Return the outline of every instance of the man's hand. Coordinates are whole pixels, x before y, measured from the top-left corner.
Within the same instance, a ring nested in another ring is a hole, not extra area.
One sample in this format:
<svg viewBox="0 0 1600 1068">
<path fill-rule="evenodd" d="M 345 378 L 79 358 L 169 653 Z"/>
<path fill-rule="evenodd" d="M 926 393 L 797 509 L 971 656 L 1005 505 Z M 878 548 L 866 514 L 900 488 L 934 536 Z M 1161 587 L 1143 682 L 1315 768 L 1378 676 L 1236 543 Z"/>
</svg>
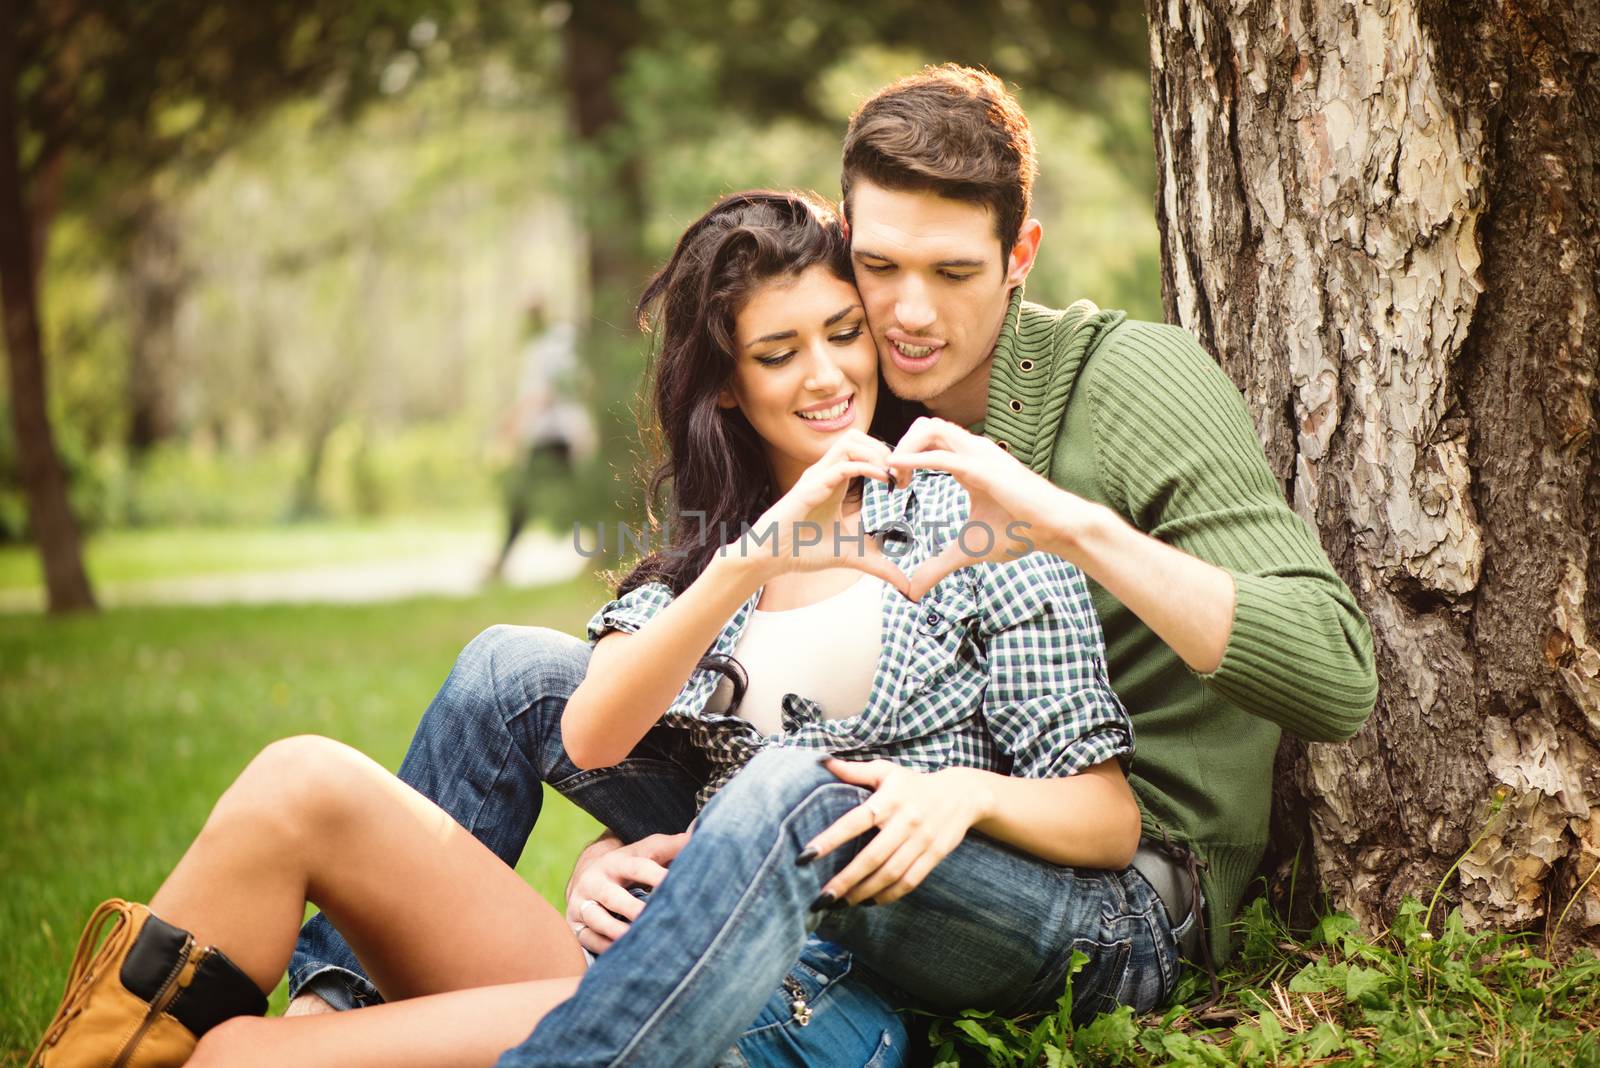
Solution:
<svg viewBox="0 0 1600 1068">
<path fill-rule="evenodd" d="M 806 849 L 817 858 L 876 827 L 877 835 L 823 889 L 823 894 L 857 905 L 870 899 L 879 904 L 891 903 L 914 890 L 943 858 L 960 844 L 968 830 L 982 815 L 981 791 L 953 787 L 953 768 L 927 774 L 884 760 L 853 762 L 830 759 L 824 765 L 839 779 L 874 791 L 863 803 L 841 817 L 809 843 Z"/>
<path fill-rule="evenodd" d="M 1075 565 L 1131 611 L 1195 671 L 1204 675 L 1219 668 L 1232 630 L 1236 593 L 1232 573 L 1134 528 L 1109 508 L 1061 489 L 1029 469 L 994 443 L 941 420 L 924 418 L 914 423 L 887 461 L 893 472 L 925 467 L 951 473 L 967 490 L 972 500 L 972 521 L 1004 525 L 1010 518 L 1028 524 L 1018 531 L 1037 548 L 1054 553 Z M 954 570 L 988 559 L 1005 559 L 1010 540 L 996 527 L 996 552 L 981 557 L 968 554 L 957 541 L 916 569 L 909 594 L 915 601 Z"/>
<path fill-rule="evenodd" d="M 1062 490 L 1029 469 L 993 442 L 943 420 L 924 416 L 913 423 L 887 460 L 896 474 L 925 467 L 951 473 L 969 493 L 972 505 L 968 522 L 981 532 L 951 541 L 939 554 L 922 563 L 911 577 L 910 597 L 916 601 L 941 580 L 958 569 L 983 562 L 1013 560 L 1036 548 L 1054 552 L 1078 564 L 1069 551 L 1073 533 L 1108 514 L 1107 509 Z"/>
<path fill-rule="evenodd" d="M 633 887 L 655 888 L 665 878 L 668 866 L 688 841 L 689 832 L 674 835 L 656 834 L 624 846 L 614 837 L 604 837 L 589 847 L 581 856 L 568 887 L 566 917 L 583 947 L 598 955 L 610 947 L 627 929 L 643 910 L 645 904 L 629 891 Z"/>
</svg>

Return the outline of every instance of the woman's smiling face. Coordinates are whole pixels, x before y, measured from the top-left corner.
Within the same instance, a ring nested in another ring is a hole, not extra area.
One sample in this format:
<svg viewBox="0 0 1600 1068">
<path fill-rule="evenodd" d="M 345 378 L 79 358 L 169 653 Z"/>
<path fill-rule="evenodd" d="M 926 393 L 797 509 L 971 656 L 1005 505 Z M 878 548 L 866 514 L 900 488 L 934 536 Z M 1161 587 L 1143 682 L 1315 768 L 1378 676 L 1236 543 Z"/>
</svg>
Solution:
<svg viewBox="0 0 1600 1068">
<path fill-rule="evenodd" d="M 866 326 L 861 301 L 855 286 L 819 264 L 791 278 L 776 279 L 757 288 L 735 318 L 734 371 L 718 402 L 725 407 L 738 407 L 764 443 L 777 490 L 784 493 L 808 467 L 820 459 L 838 435 L 851 427 L 866 433 L 877 405 L 878 355 Z"/>
</svg>

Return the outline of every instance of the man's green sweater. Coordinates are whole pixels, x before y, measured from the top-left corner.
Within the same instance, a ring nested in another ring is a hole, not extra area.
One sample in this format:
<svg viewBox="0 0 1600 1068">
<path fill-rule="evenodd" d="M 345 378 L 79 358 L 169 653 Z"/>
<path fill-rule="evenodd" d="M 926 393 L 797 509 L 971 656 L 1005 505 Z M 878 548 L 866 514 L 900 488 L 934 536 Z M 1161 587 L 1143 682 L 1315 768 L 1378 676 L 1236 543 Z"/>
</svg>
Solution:
<svg viewBox="0 0 1600 1068">
<path fill-rule="evenodd" d="M 1223 661 L 1212 674 L 1197 674 L 1121 603 L 1091 580 L 1090 586 L 1105 634 L 1111 682 L 1133 718 L 1136 752 L 1130 777 L 1149 834 L 1191 846 L 1206 864 L 1202 880 L 1211 945 L 1219 962 L 1231 951 L 1230 924 L 1266 844 L 1274 753 L 1282 728 L 1310 740 L 1340 740 L 1353 735 L 1373 708 L 1377 687 L 1369 625 L 1307 525 L 1286 506 L 1237 390 L 1188 333 L 1176 327 L 1135 321 L 1082 300 L 1059 312 L 1025 302 L 1015 292 L 995 353 L 983 431 L 1032 469 L 1075 495 L 1106 505 L 1141 531 L 1229 571 L 1236 585 L 1236 607 Z"/>
</svg>

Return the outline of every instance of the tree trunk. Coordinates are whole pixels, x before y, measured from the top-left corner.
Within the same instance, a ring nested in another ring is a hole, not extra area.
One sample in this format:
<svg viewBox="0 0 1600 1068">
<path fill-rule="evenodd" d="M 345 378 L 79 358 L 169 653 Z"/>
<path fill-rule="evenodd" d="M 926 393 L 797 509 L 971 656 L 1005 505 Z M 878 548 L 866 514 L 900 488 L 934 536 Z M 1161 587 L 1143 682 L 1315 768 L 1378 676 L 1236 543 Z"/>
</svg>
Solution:
<svg viewBox="0 0 1600 1068">
<path fill-rule="evenodd" d="M 328 443 L 338 420 L 338 409 L 333 403 L 326 403 L 321 406 L 308 431 L 304 463 L 294 485 L 288 510 L 288 519 L 293 522 L 301 522 L 321 517 L 324 513 L 320 495 L 320 485 Z"/>
<path fill-rule="evenodd" d="M 157 444 L 172 437 L 176 431 L 174 385 L 177 380 L 175 332 L 178 310 L 189 277 L 182 260 L 181 238 L 171 212 L 157 191 L 147 188 L 133 195 L 129 214 L 130 234 L 123 273 L 123 287 L 129 307 L 129 357 L 127 391 L 128 419 L 126 443 L 130 455 L 137 460 Z"/>
<path fill-rule="evenodd" d="M 622 0 L 594 0 L 574 6 L 564 30 L 564 74 L 573 129 L 584 150 L 587 174 L 579 191 L 588 243 L 590 285 L 596 321 L 628 329 L 632 321 L 631 300 L 642 290 L 648 265 L 643 249 L 644 201 L 642 161 L 638 142 L 629 129 L 620 94 L 620 82 L 626 70 L 627 58 L 638 37 L 640 16 L 636 4 Z"/>
<path fill-rule="evenodd" d="M 603 454 L 616 458 L 627 457 L 638 428 L 632 420 L 632 403 L 640 375 L 643 344 L 635 328 L 634 306 L 651 269 L 644 242 L 646 203 L 642 146 L 626 115 L 622 95 L 629 54 L 639 40 L 641 16 L 632 0 L 589 0 L 573 5 L 563 32 L 565 79 L 572 132 L 578 143 L 579 184 L 572 196 L 582 215 L 587 247 L 589 316 L 581 324 L 580 346 L 586 363 L 592 366 Z M 637 516 L 641 511 L 636 479 L 603 485 L 589 506 L 612 509 L 617 516 Z"/>
<path fill-rule="evenodd" d="M 38 250 L 43 248 L 45 224 L 30 214 L 22 170 L 18 102 L 17 12 L 11 0 L 0 0 L 0 301 L 9 375 L 11 412 L 32 534 L 40 551 L 50 612 L 94 609 L 94 598 L 82 563 L 79 532 L 69 504 L 65 474 L 57 454 L 48 417 L 38 297 Z"/>
<path fill-rule="evenodd" d="M 1374 718 L 1349 745 L 1285 743 L 1279 770 L 1280 827 L 1308 825 L 1322 887 L 1367 925 L 1381 924 L 1404 895 L 1428 897 L 1458 856 L 1470 851 L 1445 891 L 1473 927 L 1550 927 L 1600 860 L 1600 471 L 1594 440 L 1600 320 L 1600 0 L 1531 2 L 1148 0 L 1166 315 L 1198 335 L 1242 391 L 1288 500 L 1315 529 L 1372 620 L 1382 687 Z M 1600 878 L 1567 913 L 1563 937 L 1600 936 Z"/>
</svg>

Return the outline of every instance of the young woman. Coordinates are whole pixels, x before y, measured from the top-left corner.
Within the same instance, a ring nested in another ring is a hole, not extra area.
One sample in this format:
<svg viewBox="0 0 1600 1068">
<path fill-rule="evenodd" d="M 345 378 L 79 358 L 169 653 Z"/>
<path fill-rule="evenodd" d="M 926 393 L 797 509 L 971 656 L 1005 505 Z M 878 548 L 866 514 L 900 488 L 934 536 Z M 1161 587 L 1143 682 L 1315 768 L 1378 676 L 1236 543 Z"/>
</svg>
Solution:
<svg viewBox="0 0 1600 1068">
<path fill-rule="evenodd" d="M 1120 763 L 1132 749 L 1128 720 L 1106 679 L 1099 632 L 1082 575 L 1055 556 L 1024 553 L 1026 532 L 1006 526 L 986 486 L 975 510 L 956 479 L 927 470 L 983 443 L 956 428 L 924 420 L 907 434 L 936 452 L 908 458 L 858 429 L 881 400 L 861 305 L 843 264 L 799 256 L 797 244 L 752 221 L 796 216 L 795 204 L 747 196 L 723 203 L 686 234 L 647 294 L 661 322 L 663 375 L 656 402 L 669 456 L 654 485 L 671 482 L 671 548 L 641 562 L 588 627 L 594 647 L 584 680 L 566 703 L 561 736 L 574 763 L 593 768 L 621 760 L 658 721 L 684 729 L 713 764 L 694 832 L 639 918 L 505 1064 L 699 1063 L 725 1046 L 816 931 L 898 988 L 905 1003 L 1022 1011 L 1055 1005 L 1080 951 L 1089 961 L 1075 983 L 1082 1017 L 1121 1001 L 1152 1008 L 1169 993 L 1176 966 L 1172 932 L 1153 890 L 1127 866 L 1138 842 L 1139 816 Z M 924 567 L 945 571 L 959 555 L 1001 561 L 954 572 L 914 603 L 903 595 Z"/>
<path fill-rule="evenodd" d="M 1082 917 L 1039 915 L 1080 899 L 1072 880 L 1118 879 L 1114 923 L 1136 927 L 1161 906 L 1126 866 L 1138 836 L 1138 815 L 1118 762 L 1131 748 L 1126 719 L 1107 683 L 1081 575 L 1043 553 L 955 574 L 915 605 L 903 596 L 917 563 L 941 557 L 968 505 L 951 478 L 902 468 L 894 489 L 888 445 L 864 432 L 880 409 L 878 371 L 837 220 L 808 197 L 760 193 L 728 197 L 689 229 L 645 296 L 661 325 L 654 400 L 668 455 L 654 488 L 670 487 L 672 547 L 643 561 L 593 623 L 595 658 L 562 723 L 571 758 L 584 767 L 619 760 L 658 719 L 686 728 L 711 762 L 713 800 L 629 936 L 600 957 L 569 1004 L 506 1063 L 708 1063 L 729 1046 L 794 962 L 807 931 L 843 902 L 886 906 L 841 913 L 834 932 L 918 1000 L 1016 1009 L 1052 1001 L 1066 978 Z M 586 963 L 572 928 L 505 865 L 437 808 L 355 751 L 325 739 L 299 738 L 272 744 L 237 779 L 149 907 L 108 901 L 85 932 L 62 1006 L 30 1065 L 195 1064 L 488 1064 L 580 985 Z M 359 1012 L 255 1021 L 287 962 L 307 900 L 331 917 L 389 1003 Z M 1090 955 L 1098 993 L 1149 1006 L 1167 990 L 1127 990 L 1129 941 Z M 961 969 L 915 951 L 926 940 L 963 955 Z M 818 749 L 853 758 L 818 766 Z"/>
</svg>

